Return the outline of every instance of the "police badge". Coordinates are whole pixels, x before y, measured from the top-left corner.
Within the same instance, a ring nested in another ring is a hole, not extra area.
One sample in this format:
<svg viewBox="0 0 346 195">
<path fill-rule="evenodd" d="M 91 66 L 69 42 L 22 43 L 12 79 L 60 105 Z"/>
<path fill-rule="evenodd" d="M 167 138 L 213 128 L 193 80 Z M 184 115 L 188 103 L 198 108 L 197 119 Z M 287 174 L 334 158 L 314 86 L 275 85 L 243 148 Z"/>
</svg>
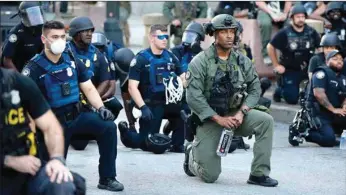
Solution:
<svg viewBox="0 0 346 195">
<path fill-rule="evenodd" d="M 296 42 L 291 42 L 290 44 L 290 48 L 293 50 L 297 49 L 297 45 L 298 46 Z"/>
<path fill-rule="evenodd" d="M 322 71 L 320 71 L 316 73 L 316 77 L 319 79 L 323 79 L 325 77 L 325 73 Z"/>
<path fill-rule="evenodd" d="M 72 69 L 69 67 L 65 70 L 67 70 L 67 74 L 70 78 L 73 74 Z"/>
</svg>

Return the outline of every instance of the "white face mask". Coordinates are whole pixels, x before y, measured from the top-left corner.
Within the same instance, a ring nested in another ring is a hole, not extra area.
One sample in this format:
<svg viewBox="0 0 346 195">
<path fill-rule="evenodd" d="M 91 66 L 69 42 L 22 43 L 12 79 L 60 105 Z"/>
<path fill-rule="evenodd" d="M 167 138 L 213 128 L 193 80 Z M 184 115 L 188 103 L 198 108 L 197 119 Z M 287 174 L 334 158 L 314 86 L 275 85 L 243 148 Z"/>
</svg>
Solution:
<svg viewBox="0 0 346 195">
<path fill-rule="evenodd" d="M 45 38 L 51 43 L 50 48 L 51 52 L 56 55 L 59 55 L 60 54 L 65 50 L 66 46 L 66 41 L 62 39 L 58 39 L 58 40 L 51 42 L 49 39 Z"/>
</svg>

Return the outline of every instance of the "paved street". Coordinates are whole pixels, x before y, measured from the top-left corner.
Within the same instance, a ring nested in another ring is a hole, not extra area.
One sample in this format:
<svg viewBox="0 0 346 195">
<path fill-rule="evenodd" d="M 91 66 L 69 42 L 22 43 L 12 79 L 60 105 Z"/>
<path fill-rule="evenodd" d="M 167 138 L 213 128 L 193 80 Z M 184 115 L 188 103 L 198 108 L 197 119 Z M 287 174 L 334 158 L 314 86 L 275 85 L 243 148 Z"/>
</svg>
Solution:
<svg viewBox="0 0 346 195">
<path fill-rule="evenodd" d="M 287 141 L 287 133 L 288 125 L 280 123 L 276 123 L 272 159 L 272 177 L 279 180 L 279 186 L 275 188 L 265 188 L 246 184 L 249 173 L 252 156 L 252 145 L 255 139 L 249 140 L 245 139 L 246 142 L 251 144 L 251 149 L 247 151 L 241 150 L 237 150 L 223 159 L 222 164 L 223 167 L 222 172 L 217 182 L 213 184 L 206 184 L 202 182 L 197 178 L 191 178 L 185 175 L 182 169 L 184 154 L 166 153 L 161 155 L 157 155 L 139 150 L 126 149 L 119 140 L 118 145 L 118 153 L 117 166 L 118 180 L 122 182 L 125 186 L 125 190 L 116 194 L 137 195 L 156 195 L 211 194 L 220 195 L 224 194 L 261 195 L 281 194 L 290 195 L 305 194 L 318 195 L 322 194 L 335 195 L 342 195 L 346 194 L 346 151 L 341 151 L 337 148 L 321 148 L 313 144 L 305 144 L 298 148 L 294 148 L 289 145 Z M 75 151 L 71 147 L 69 151 L 68 164 L 71 169 L 83 175 L 87 179 L 88 195 L 109 195 L 114 193 L 97 189 L 98 175 L 98 152 L 96 142 L 92 142 L 88 146 L 85 151 Z M 123 110 L 116 122 L 126 119 Z"/>
</svg>

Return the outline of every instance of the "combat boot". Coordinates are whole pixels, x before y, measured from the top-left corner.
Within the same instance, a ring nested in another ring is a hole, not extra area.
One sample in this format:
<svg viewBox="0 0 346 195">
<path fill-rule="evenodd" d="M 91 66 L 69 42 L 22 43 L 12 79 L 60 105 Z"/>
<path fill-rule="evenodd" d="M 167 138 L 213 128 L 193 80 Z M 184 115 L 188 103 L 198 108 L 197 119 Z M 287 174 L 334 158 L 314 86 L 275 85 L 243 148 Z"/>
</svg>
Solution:
<svg viewBox="0 0 346 195">
<path fill-rule="evenodd" d="M 124 189 L 124 185 L 122 184 L 114 178 L 107 178 L 103 179 L 100 179 L 99 183 L 97 187 L 100 189 L 103 189 L 111 191 L 123 191 Z"/>
<path fill-rule="evenodd" d="M 192 144 L 187 144 L 185 147 L 185 158 L 183 166 L 184 171 L 188 176 L 192 177 L 196 176 L 190 171 L 189 166 L 189 156 L 192 149 Z"/>
<path fill-rule="evenodd" d="M 270 176 L 254 176 L 250 174 L 250 176 L 247 182 L 248 184 L 261 185 L 259 186 L 270 187 L 274 187 L 278 185 L 278 181 L 269 177 Z"/>
</svg>

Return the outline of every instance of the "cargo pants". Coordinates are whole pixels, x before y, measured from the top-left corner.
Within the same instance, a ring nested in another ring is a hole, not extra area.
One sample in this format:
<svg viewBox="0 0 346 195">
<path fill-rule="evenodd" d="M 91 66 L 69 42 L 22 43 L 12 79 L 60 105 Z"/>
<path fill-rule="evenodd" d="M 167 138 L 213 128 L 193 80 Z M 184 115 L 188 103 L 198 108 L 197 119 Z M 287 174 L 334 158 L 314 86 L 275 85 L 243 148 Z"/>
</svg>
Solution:
<svg viewBox="0 0 346 195">
<path fill-rule="evenodd" d="M 190 171 L 207 183 L 212 183 L 217 180 L 221 172 L 221 157 L 216 154 L 216 152 L 219 142 L 223 127 L 212 121 L 206 121 L 203 125 L 198 127 L 196 136 L 192 144 L 192 149 L 189 158 L 189 167 Z M 248 113 L 244 118 L 243 122 L 239 128 L 235 130 L 235 135 L 248 136 L 254 133 L 255 135 L 255 141 L 253 149 L 254 156 L 251 167 L 251 175 L 256 176 L 268 176 L 271 170 L 270 161 L 272 148 L 273 128 L 274 121 L 271 115 L 264 112 L 252 109 Z"/>
</svg>

